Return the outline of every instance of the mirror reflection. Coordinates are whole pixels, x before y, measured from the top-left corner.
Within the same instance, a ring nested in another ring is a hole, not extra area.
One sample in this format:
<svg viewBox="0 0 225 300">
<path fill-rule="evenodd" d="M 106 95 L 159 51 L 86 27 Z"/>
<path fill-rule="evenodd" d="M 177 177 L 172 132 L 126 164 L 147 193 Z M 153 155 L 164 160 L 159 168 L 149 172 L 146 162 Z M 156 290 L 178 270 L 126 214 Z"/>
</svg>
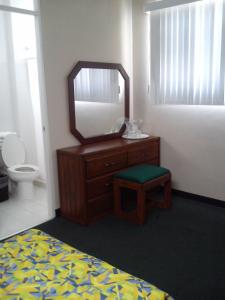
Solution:
<svg viewBox="0 0 225 300">
<path fill-rule="evenodd" d="M 74 101 L 76 116 L 76 128 L 85 138 L 114 133 L 119 132 L 124 122 L 125 108 L 125 80 L 117 69 L 106 69 L 82 68 L 74 79 Z"/>
</svg>

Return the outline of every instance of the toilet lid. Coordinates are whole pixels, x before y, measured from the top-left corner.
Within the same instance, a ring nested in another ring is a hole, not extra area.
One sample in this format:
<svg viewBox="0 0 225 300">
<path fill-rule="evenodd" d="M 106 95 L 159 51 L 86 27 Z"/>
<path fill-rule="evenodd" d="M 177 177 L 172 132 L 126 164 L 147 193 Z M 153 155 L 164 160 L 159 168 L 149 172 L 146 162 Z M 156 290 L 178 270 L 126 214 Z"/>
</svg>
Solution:
<svg viewBox="0 0 225 300">
<path fill-rule="evenodd" d="M 6 167 L 11 167 L 18 164 L 23 164 L 25 161 L 25 150 L 23 142 L 22 142 L 16 134 L 10 134 L 5 137 L 5 138 L 2 145 L 2 152 L 1 150 L 3 162 L 5 163 Z"/>
</svg>

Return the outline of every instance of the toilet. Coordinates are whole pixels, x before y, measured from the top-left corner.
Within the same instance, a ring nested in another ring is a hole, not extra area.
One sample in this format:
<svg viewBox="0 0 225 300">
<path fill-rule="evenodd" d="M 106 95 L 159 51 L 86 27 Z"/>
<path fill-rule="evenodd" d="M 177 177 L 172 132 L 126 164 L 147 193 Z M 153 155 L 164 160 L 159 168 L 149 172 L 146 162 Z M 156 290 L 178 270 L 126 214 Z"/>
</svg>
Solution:
<svg viewBox="0 0 225 300">
<path fill-rule="evenodd" d="M 16 133 L 0 133 L 0 166 L 3 168 L 4 172 L 8 174 L 9 179 L 17 183 L 17 194 L 19 199 L 33 199 L 33 181 L 38 178 L 39 174 L 39 169 L 37 166 L 29 164 L 25 164 L 25 148 L 23 143 L 20 139 Z"/>
</svg>

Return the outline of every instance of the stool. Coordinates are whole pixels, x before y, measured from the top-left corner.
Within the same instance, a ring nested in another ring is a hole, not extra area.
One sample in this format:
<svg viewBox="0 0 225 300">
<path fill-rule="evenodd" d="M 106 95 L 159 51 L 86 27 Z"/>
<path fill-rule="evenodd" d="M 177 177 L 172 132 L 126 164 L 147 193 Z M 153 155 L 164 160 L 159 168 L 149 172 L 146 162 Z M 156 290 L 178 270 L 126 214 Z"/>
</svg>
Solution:
<svg viewBox="0 0 225 300">
<path fill-rule="evenodd" d="M 164 187 L 163 200 L 157 207 L 163 208 L 167 208 L 171 207 L 171 174 L 169 170 L 158 166 L 145 164 L 141 165 L 135 166 L 115 174 L 114 179 L 114 212 L 117 217 L 124 219 L 130 220 L 136 223 L 140 224 L 144 224 L 146 217 L 146 192 L 156 187 L 162 186 Z M 133 212 L 127 212 L 123 211 L 122 207 L 121 198 L 121 188 L 125 188 L 135 190 L 137 193 L 137 209 Z"/>
</svg>

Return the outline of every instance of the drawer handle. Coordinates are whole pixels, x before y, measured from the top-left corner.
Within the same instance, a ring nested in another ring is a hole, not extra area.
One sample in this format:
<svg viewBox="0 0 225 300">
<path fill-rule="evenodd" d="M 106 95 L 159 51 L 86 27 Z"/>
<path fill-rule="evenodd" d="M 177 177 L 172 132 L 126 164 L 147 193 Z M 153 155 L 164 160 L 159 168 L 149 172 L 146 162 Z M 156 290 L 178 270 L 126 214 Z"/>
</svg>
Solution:
<svg viewBox="0 0 225 300">
<path fill-rule="evenodd" d="M 109 163 L 104 163 L 105 168 L 106 167 L 110 167 L 112 165 Z"/>
<path fill-rule="evenodd" d="M 112 185 L 112 183 L 105 183 L 104 186 L 107 187 L 111 187 Z"/>
<path fill-rule="evenodd" d="M 118 163 L 114 162 L 107 162 L 105 163 L 104 164 L 105 168 L 106 167 L 114 166 Z"/>
</svg>

